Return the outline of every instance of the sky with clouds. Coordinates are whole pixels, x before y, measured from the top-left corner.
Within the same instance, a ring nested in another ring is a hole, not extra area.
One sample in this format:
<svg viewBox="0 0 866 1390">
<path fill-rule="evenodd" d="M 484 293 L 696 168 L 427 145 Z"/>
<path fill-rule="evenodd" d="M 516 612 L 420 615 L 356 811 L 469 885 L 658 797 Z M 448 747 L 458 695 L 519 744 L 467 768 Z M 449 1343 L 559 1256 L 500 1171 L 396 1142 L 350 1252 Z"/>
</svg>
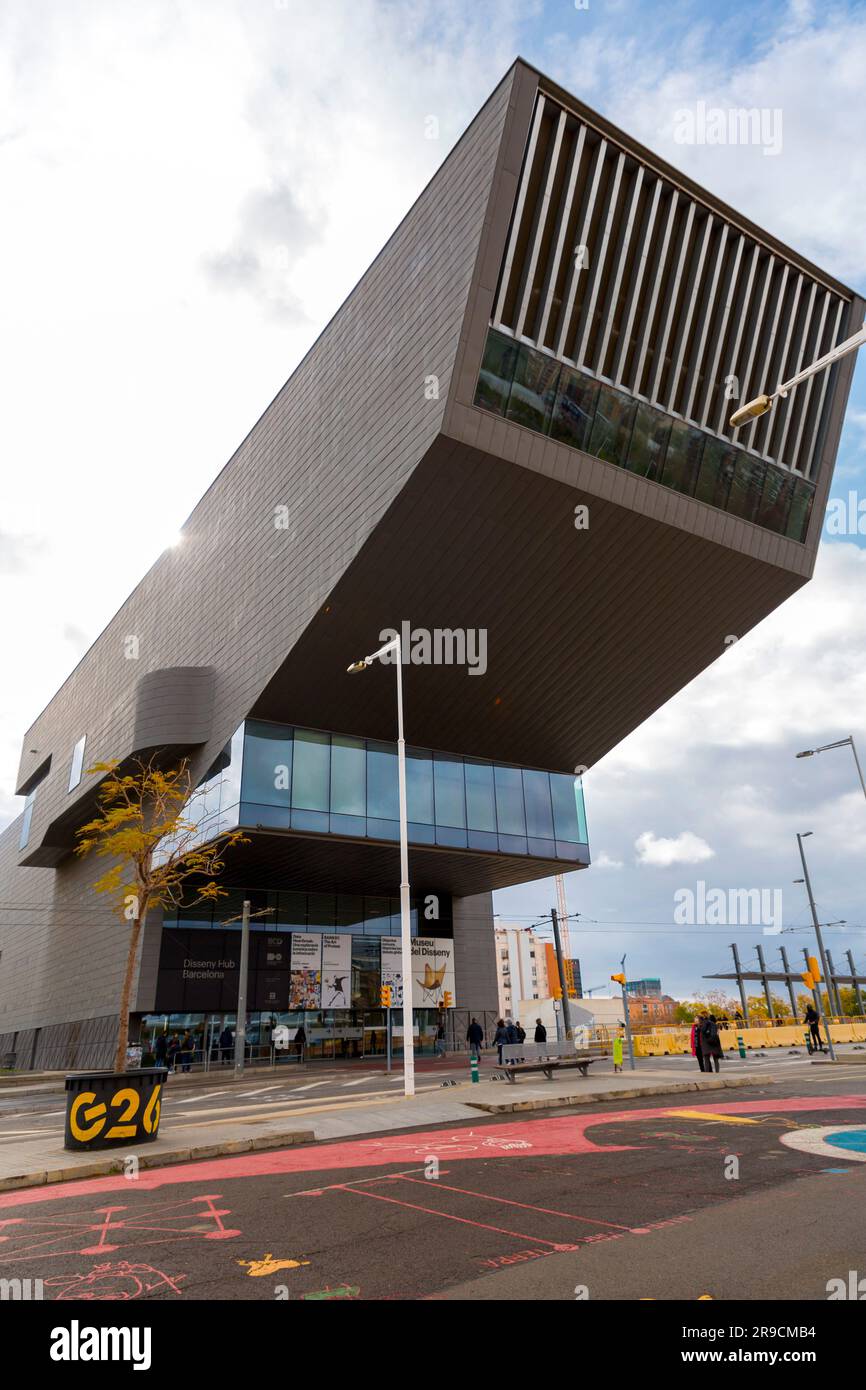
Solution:
<svg viewBox="0 0 866 1390">
<path fill-rule="evenodd" d="M 708 0 L 322 0 L 151 0 L 134 6 L 103 0 L 5 0 L 0 3 L 0 302 L 0 616 L 4 674 L 0 704 L 0 825 L 21 811 L 12 786 L 23 732 L 165 545 L 395 227 L 517 53 L 739 210 L 862 292 L 866 286 L 866 162 L 861 78 L 866 68 L 865 4 L 730 3 Z M 570 910 L 583 915 L 571 938 L 587 985 L 601 985 L 626 951 L 630 977 L 659 976 L 672 994 L 693 992 L 706 972 L 727 968 L 734 938 L 746 960 L 761 939 L 770 958 L 783 942 L 794 959 L 810 941 L 794 833 L 804 830 L 821 921 L 847 921 L 827 933 L 837 958 L 850 947 L 866 969 L 866 915 L 862 895 L 866 808 L 849 748 L 795 762 L 796 750 L 854 734 L 866 755 L 866 538 L 848 512 L 847 534 L 824 534 L 815 579 L 588 773 L 585 783 L 594 868 L 567 879 Z M 676 893 L 702 880 L 711 888 L 780 890 L 787 935 L 761 937 L 760 928 L 675 925 Z M 677 122 L 701 100 L 709 107 L 759 107 L 781 113 L 781 149 L 679 143 Z M 832 494 L 866 499 L 866 366 L 859 363 Z M 529 924 L 555 902 L 552 880 L 497 894 L 500 918 Z"/>
</svg>

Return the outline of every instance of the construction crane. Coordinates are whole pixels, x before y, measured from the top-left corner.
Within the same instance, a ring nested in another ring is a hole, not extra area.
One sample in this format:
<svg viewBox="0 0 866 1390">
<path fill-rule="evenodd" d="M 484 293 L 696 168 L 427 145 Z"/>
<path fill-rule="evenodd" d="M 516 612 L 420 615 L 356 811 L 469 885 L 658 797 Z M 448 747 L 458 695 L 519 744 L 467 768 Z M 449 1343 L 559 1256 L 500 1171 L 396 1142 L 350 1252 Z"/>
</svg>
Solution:
<svg viewBox="0 0 866 1390">
<path fill-rule="evenodd" d="M 557 910 L 560 922 L 560 927 L 564 938 L 563 942 L 567 980 L 562 982 L 563 989 L 575 993 L 573 976 L 571 939 L 570 938 L 570 926 L 564 879 L 564 875 L 556 875 L 555 879 L 557 902 Z"/>
</svg>

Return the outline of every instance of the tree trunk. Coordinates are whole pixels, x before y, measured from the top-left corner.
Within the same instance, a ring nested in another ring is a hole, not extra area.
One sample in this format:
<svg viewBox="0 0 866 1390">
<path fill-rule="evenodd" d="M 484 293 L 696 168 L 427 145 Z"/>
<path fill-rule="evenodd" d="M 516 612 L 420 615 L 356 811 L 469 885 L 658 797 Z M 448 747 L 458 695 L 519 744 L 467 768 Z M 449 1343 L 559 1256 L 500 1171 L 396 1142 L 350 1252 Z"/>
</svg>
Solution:
<svg viewBox="0 0 866 1390">
<path fill-rule="evenodd" d="M 131 928 L 128 955 L 119 1006 L 118 1032 L 114 1066 L 115 1071 L 122 1072 L 126 1070 L 126 1064 L 129 1029 L 130 998 L 139 942 L 144 922 L 144 915 L 133 919 Z"/>
</svg>

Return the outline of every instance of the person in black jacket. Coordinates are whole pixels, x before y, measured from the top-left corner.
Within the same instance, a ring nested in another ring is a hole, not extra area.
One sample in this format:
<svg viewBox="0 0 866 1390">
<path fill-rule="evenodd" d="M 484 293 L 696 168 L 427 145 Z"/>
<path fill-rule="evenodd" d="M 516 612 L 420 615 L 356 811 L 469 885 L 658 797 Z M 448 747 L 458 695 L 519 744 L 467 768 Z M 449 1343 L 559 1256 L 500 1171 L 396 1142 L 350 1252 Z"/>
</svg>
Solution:
<svg viewBox="0 0 866 1390">
<path fill-rule="evenodd" d="M 153 1048 L 156 1065 L 161 1068 L 166 1065 L 166 1060 L 168 1041 L 165 1032 L 161 1032 L 156 1037 Z"/>
<path fill-rule="evenodd" d="M 542 1019 L 537 1019 L 534 1035 L 534 1040 L 536 1043 L 545 1042 L 547 1039 L 547 1031 L 541 1020 Z"/>
<path fill-rule="evenodd" d="M 820 1050 L 823 1054 L 824 1046 L 820 1033 L 819 1020 L 819 1015 L 813 1004 L 809 1004 L 805 1013 L 805 1022 L 809 1025 L 811 1044 L 812 1050 Z"/>
<path fill-rule="evenodd" d="M 717 1021 L 712 1014 L 703 1016 L 700 1036 L 701 1046 L 704 1059 L 704 1071 L 710 1071 L 710 1063 L 712 1062 L 716 1073 L 719 1073 L 719 1063 L 723 1056 Z"/>
<path fill-rule="evenodd" d="M 482 1027 L 473 1016 L 468 1027 L 466 1036 L 469 1047 L 470 1054 L 478 1057 L 480 1050 L 483 1045 L 484 1036 Z"/>
<path fill-rule="evenodd" d="M 498 1059 L 501 1066 L 503 1060 L 502 1049 L 503 1045 L 513 1041 L 509 1034 L 509 1028 L 501 1017 L 497 1022 L 494 1038 L 494 1044 L 498 1049 Z"/>
</svg>

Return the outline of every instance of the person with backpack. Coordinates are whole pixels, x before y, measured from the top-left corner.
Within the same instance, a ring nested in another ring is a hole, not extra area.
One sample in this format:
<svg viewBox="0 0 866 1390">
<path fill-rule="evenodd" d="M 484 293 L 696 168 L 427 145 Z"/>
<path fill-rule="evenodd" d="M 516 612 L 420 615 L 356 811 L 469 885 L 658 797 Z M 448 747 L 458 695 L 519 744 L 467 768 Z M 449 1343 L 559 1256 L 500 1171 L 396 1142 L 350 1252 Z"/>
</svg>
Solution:
<svg viewBox="0 0 866 1390">
<path fill-rule="evenodd" d="M 701 1028 L 701 1045 L 704 1058 L 704 1070 L 710 1072 L 712 1062 L 715 1073 L 719 1073 L 719 1063 L 723 1056 L 719 1032 L 716 1020 L 712 1014 L 703 1016 L 703 1022 Z"/>
<path fill-rule="evenodd" d="M 509 1037 L 509 1030 L 504 1020 L 500 1018 L 497 1022 L 494 1038 L 494 1044 L 498 1049 L 498 1056 L 499 1064 L 502 1065 L 503 1061 L 503 1055 L 502 1050 L 504 1045 L 511 1041 Z"/>
</svg>

